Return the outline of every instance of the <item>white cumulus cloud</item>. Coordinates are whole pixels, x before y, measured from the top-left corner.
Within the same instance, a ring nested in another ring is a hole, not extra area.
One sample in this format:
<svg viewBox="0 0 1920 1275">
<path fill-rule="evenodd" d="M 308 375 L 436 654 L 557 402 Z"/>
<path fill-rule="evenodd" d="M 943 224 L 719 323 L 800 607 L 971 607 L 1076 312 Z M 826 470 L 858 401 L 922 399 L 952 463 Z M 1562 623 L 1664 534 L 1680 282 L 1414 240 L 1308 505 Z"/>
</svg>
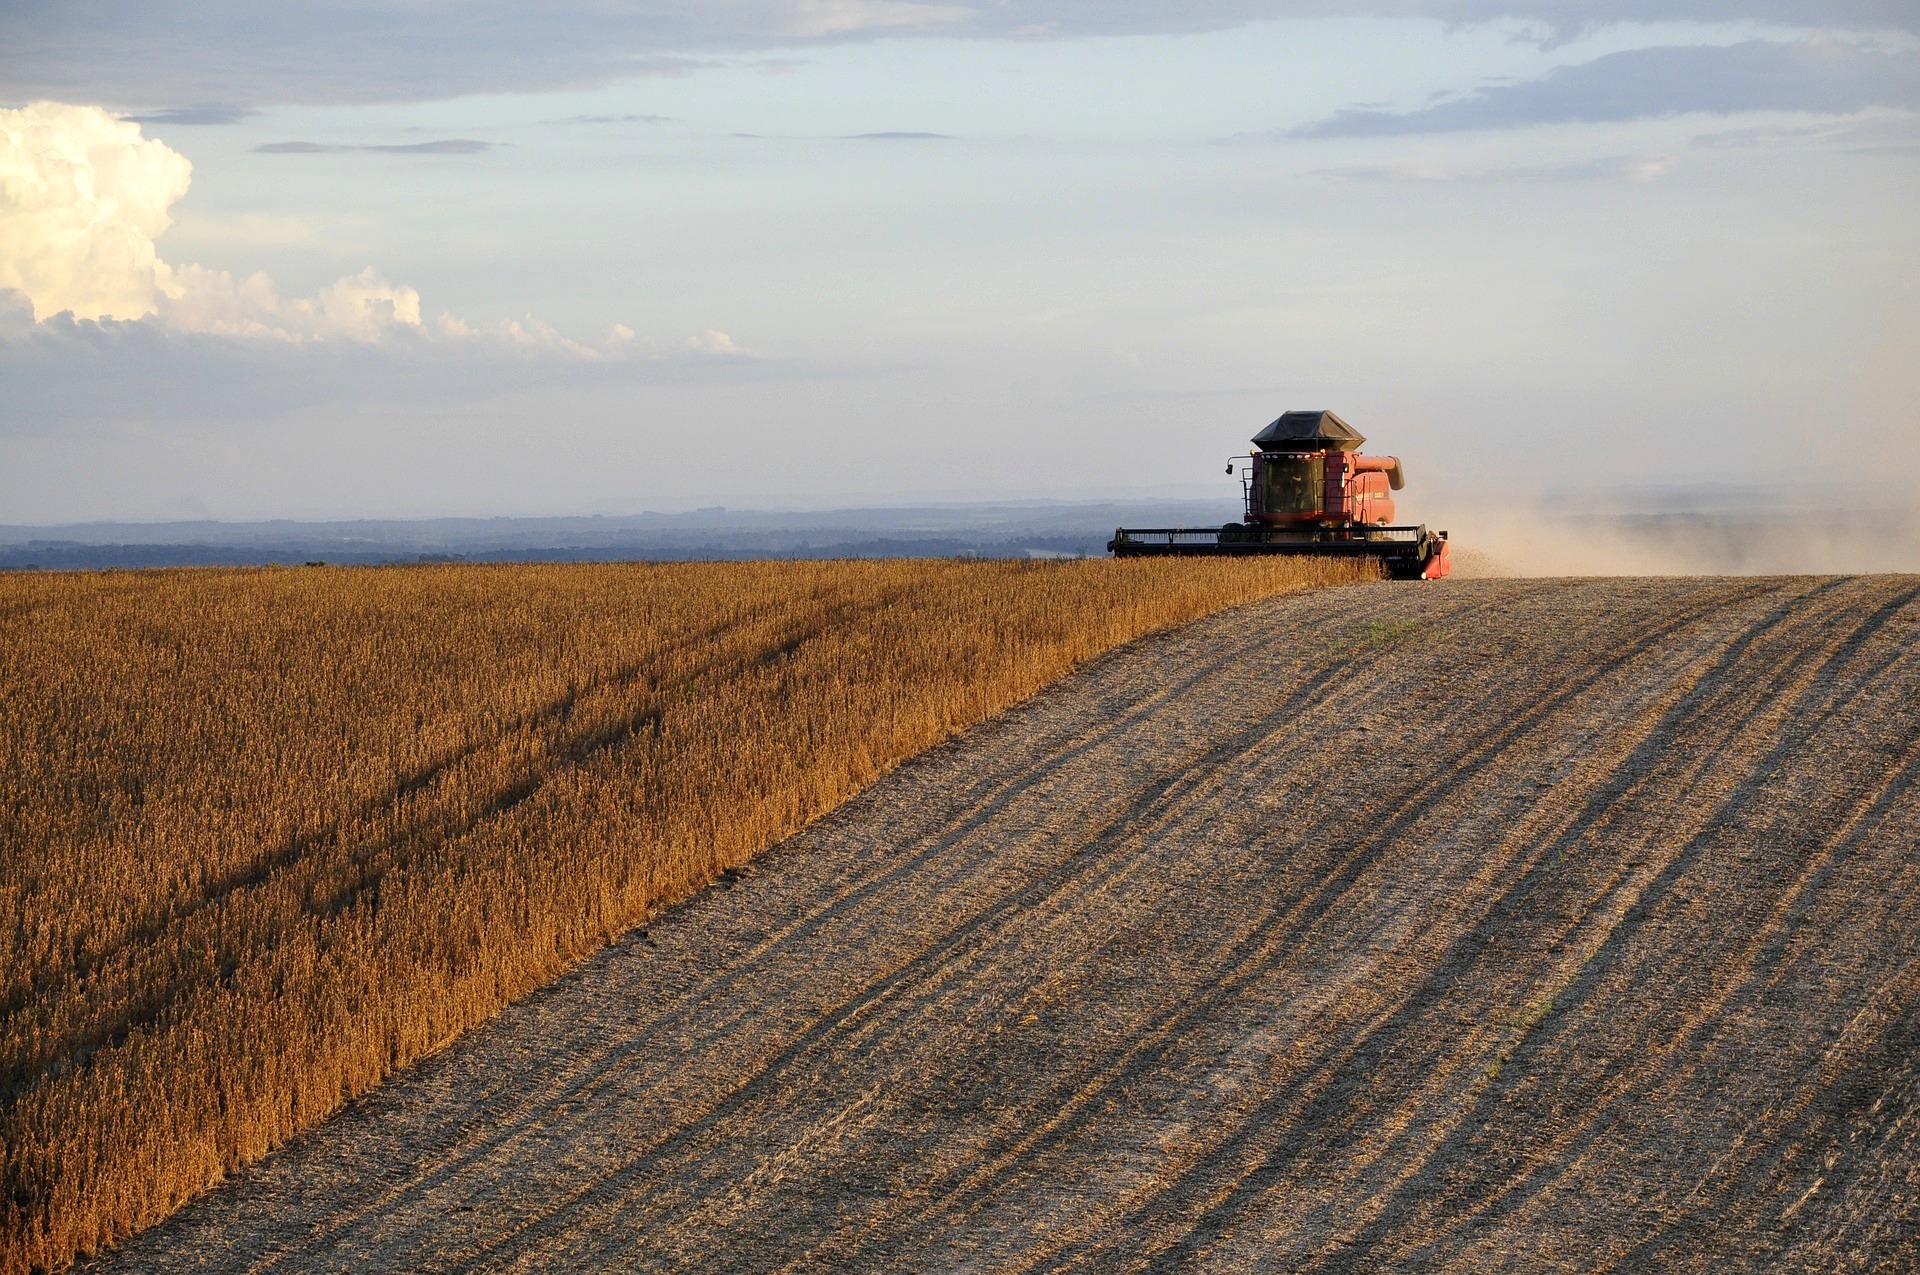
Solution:
<svg viewBox="0 0 1920 1275">
<path fill-rule="evenodd" d="M 660 350 L 620 324 L 601 346 L 576 342 L 534 317 L 477 325 L 443 314 L 434 324 L 424 324 L 419 292 L 390 281 L 372 267 L 340 279 L 309 297 L 283 298 L 263 271 L 240 276 L 194 264 L 173 265 L 160 258 L 154 241 L 172 224 L 168 209 L 187 193 L 192 173 L 190 161 L 161 142 L 143 137 L 140 125 L 96 106 L 38 102 L 16 109 L 0 109 L 0 303 L 17 293 L 40 324 L 64 313 L 77 321 L 140 321 L 178 332 L 301 343 L 483 342 L 579 358 L 659 355 Z M 689 343 L 704 354 L 739 354 L 731 340 L 710 332 Z"/>
<path fill-rule="evenodd" d="M 259 272 L 237 279 L 228 273 L 190 264 L 176 269 L 161 261 L 155 268 L 159 293 L 158 314 L 171 325 L 185 330 L 237 336 L 263 336 L 284 339 L 341 339 L 374 344 L 399 331 L 421 329 L 420 298 L 415 288 L 390 283 L 371 267 L 337 281 L 310 298 L 280 299 L 269 276 Z"/>
<path fill-rule="evenodd" d="M 730 356 L 744 353 L 729 334 L 718 330 L 710 329 L 689 339 L 687 343 L 690 348 L 703 353 Z"/>
<path fill-rule="evenodd" d="M 157 318 L 170 328 L 225 335 L 377 343 L 396 331 L 421 328 L 420 299 L 415 289 L 390 283 L 371 268 L 341 279 L 309 298 L 282 299 L 264 272 L 241 277 L 195 265 L 174 266 L 159 258 L 154 241 L 172 224 L 168 211 L 190 188 L 191 162 L 156 139 L 143 138 L 140 125 L 92 106 L 39 102 L 0 112 L 0 287 L 24 294 L 39 321 L 64 312 L 82 320 Z"/>
<path fill-rule="evenodd" d="M 66 310 L 81 318 L 141 318 L 156 311 L 159 293 L 154 239 L 172 223 L 166 210 L 188 191 L 191 163 L 159 141 L 142 138 L 140 126 L 117 118 L 96 107 L 40 102 L 21 109 L 0 110 L 0 287 L 25 293 L 39 318 Z"/>
</svg>

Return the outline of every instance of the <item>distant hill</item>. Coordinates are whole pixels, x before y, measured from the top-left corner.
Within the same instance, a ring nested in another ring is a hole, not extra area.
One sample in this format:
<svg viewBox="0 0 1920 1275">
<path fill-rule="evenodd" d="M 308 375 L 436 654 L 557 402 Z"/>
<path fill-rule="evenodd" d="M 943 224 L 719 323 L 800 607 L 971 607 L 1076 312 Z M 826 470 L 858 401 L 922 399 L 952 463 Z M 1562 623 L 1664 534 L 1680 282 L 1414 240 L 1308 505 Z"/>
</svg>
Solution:
<svg viewBox="0 0 1920 1275">
<path fill-rule="evenodd" d="M 1129 502 L 1014 502 L 862 508 L 815 511 L 744 511 L 716 507 L 683 513 L 541 518 L 446 518 L 421 520 L 111 523 L 0 527 L 0 570 L 328 563 L 345 565 L 430 561 L 544 561 L 703 560 L 856 557 L 1066 557 L 1101 554 L 1116 525 L 1214 526 L 1238 516 L 1234 502 L 1146 500 Z"/>
</svg>

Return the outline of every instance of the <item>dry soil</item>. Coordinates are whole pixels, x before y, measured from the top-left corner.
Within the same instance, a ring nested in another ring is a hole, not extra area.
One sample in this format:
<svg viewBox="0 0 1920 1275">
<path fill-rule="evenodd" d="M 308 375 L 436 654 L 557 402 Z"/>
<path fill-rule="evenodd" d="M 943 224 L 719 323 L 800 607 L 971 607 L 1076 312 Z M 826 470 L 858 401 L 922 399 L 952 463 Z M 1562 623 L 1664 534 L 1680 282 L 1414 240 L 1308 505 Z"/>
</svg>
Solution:
<svg viewBox="0 0 1920 1275">
<path fill-rule="evenodd" d="M 1357 586 L 1263 603 L 1136 643 L 900 771 L 743 873 L 658 920 L 100 1262 L 107 1270 L 1219 1270 L 1223 1271 L 1914 1270 L 1920 1255 L 1920 577 L 1476 582 Z"/>
</svg>

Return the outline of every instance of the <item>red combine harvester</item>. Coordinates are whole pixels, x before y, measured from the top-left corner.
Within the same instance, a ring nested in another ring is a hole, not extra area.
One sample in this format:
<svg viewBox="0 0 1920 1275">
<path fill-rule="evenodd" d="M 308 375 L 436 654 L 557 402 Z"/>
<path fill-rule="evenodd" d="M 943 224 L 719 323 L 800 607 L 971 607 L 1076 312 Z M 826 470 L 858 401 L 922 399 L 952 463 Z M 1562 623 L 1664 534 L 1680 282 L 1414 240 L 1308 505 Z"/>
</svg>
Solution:
<svg viewBox="0 0 1920 1275">
<path fill-rule="evenodd" d="M 1250 456 L 1228 463 L 1229 475 L 1241 464 L 1245 520 L 1216 529 L 1118 529 L 1107 547 L 1115 556 L 1219 554 L 1309 554 L 1377 558 L 1395 579 L 1437 579 L 1450 574 L 1448 533 L 1419 526 L 1392 525 L 1396 507 L 1390 493 L 1404 487 L 1403 470 L 1398 458 L 1359 455 L 1364 437 L 1331 411 L 1287 411 L 1255 436 Z"/>
</svg>

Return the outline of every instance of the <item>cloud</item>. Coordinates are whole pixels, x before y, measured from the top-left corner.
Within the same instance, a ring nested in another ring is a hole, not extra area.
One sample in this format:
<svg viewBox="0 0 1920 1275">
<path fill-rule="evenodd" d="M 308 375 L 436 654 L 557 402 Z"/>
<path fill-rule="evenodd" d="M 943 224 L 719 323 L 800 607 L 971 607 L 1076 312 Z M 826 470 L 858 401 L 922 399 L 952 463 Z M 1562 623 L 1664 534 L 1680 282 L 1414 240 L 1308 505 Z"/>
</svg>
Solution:
<svg viewBox="0 0 1920 1275">
<path fill-rule="evenodd" d="M 746 132 L 735 132 L 728 135 L 735 139 L 761 141 L 797 141 L 846 140 L 891 142 L 896 141 L 933 141 L 956 140 L 955 135 L 933 132 L 907 131 L 879 131 L 824 138 L 820 135 L 808 134 L 788 134 L 774 135 Z"/>
<path fill-rule="evenodd" d="M 23 293 L 38 318 L 64 313 L 81 320 L 145 318 L 151 314 L 185 330 L 294 339 L 380 340 L 394 329 L 420 326 L 418 293 L 388 283 L 371 269 L 337 282 L 310 299 L 282 300 L 263 273 L 240 278 L 194 265 L 173 267 L 158 257 L 154 241 L 170 226 L 169 207 L 188 192 L 192 170 L 188 160 L 158 140 L 143 138 L 140 126 L 95 107 L 43 102 L 0 112 L 0 287 Z"/>
<path fill-rule="evenodd" d="M 1762 111 L 1850 114 L 1877 107 L 1920 107 L 1920 52 L 1881 52 L 1835 39 L 1813 38 L 1797 42 L 1754 40 L 1726 46 L 1663 46 L 1615 52 L 1583 64 L 1560 67 L 1535 80 L 1484 87 L 1467 96 L 1409 112 L 1351 109 L 1292 130 L 1291 136 L 1305 138 L 1355 138 L 1514 128 L 1563 123 L 1619 121 L 1694 113 L 1729 114 Z"/>
<path fill-rule="evenodd" d="M 1663 157 L 1637 157 L 1615 156 L 1565 164 L 1484 169 L 1463 169 L 1440 165 L 1407 164 L 1389 165 L 1349 165 L 1317 170 L 1315 175 L 1348 182 L 1367 183 L 1465 183 L 1618 181 L 1641 184 L 1657 181 L 1671 169 L 1673 160 Z"/>
<path fill-rule="evenodd" d="M 969 6 L 913 2 L 909 0 L 791 0 L 787 4 L 770 7 L 776 33 L 789 38 L 809 39 L 848 33 L 907 28 L 915 29 L 954 23 L 973 17 L 977 11 Z"/>
<path fill-rule="evenodd" d="M 157 0 L 134 7 L 97 0 L 0 7 L 0 46 L 6 49 L 11 94 L 102 101 L 136 107 L 165 102 L 216 100 L 246 104 L 340 104 L 436 100 L 465 95 L 584 87 L 650 75 L 685 75 L 716 64 L 714 57 L 889 35 L 909 35 L 964 27 L 981 12 L 973 6 L 896 0 L 745 0 L 721 5 L 699 0 L 650 0 L 618 5 L 582 0 L 530 7 L 512 0 L 449 0 L 432 4 L 373 4 L 336 0 L 276 8 L 268 21 L 240 0 Z"/>
<path fill-rule="evenodd" d="M 38 103 L 22 109 L 0 110 L 0 287 L 24 293 L 41 316 L 66 310 L 81 318 L 145 316 L 157 308 L 155 238 L 172 223 L 167 209 L 187 192 L 191 176 L 191 163 L 159 141 L 142 138 L 140 126 L 91 107 Z"/>
<path fill-rule="evenodd" d="M 317 154 L 351 152 L 365 152 L 410 155 L 461 155 L 481 153 L 493 149 L 493 143 L 471 139 L 444 139 L 411 144 L 326 144 L 303 141 L 291 141 L 261 144 L 253 148 L 256 153 L 271 154 Z"/>
<path fill-rule="evenodd" d="M 721 330 L 708 330 L 681 343 L 652 341 L 617 323 L 601 341 L 578 341 L 531 315 L 484 324 L 424 313 L 419 292 L 368 267 L 305 296 L 283 297 L 266 273 L 238 274 L 160 259 L 154 241 L 169 225 L 168 208 L 188 191 L 192 168 L 183 156 L 98 107 L 42 103 L 0 112 L 0 383 L 7 387 L 0 434 L 17 437 L 115 429 L 121 424 L 265 423 L 329 402 L 428 411 L 529 391 L 564 393 L 581 386 L 656 384 L 663 381 L 764 375 L 770 367 Z"/>
<path fill-rule="evenodd" d="M 416 348 L 436 342 L 461 342 L 587 360 L 660 354 L 620 326 L 605 344 L 574 341 L 533 317 L 475 325 L 448 315 L 427 324 L 416 289 L 390 281 L 372 266 L 338 280 L 309 297 L 283 298 L 265 272 L 238 275 L 193 264 L 173 265 L 159 258 L 154 241 L 171 225 L 168 209 L 188 192 L 192 169 L 185 157 L 99 107 L 42 102 L 0 112 L 0 299 L 0 324 L 49 323 L 82 344 L 129 340 L 147 327 L 239 341 Z M 456 142 L 356 149 L 413 153 L 469 153 L 470 143 Z M 740 353 L 723 334 L 709 333 L 695 341 L 709 353 Z"/>
<path fill-rule="evenodd" d="M 1920 10 L 1908 0 L 1441 0 L 1437 3 L 1385 4 L 1367 6 L 1377 12 L 1414 12 L 1458 25 L 1507 20 L 1533 24 L 1554 43 L 1621 23 L 1695 22 L 1708 23 L 1760 23 L 1813 30 L 1874 30 L 1920 32 Z"/>
<path fill-rule="evenodd" d="M 177 126 L 223 126 L 236 124 L 260 113 L 254 110 L 215 104 L 162 109 L 145 114 L 125 116 L 131 122 L 144 125 Z"/>
<path fill-rule="evenodd" d="M 559 0 L 533 7 L 508 0 L 444 0 L 431 4 L 367 4 L 354 0 L 325 0 L 275 8 L 269 21 L 242 0 L 153 0 L 139 5 L 67 0 L 61 3 L 0 5 L 0 48 L 6 48 L 10 94 L 148 106 L 158 103 L 331 104 L 434 100 L 469 94 L 577 88 L 649 75 L 690 74 L 726 56 L 899 36 L 1021 40 L 1214 31 L 1267 19 L 1367 16 L 1432 19 L 1453 25 L 1520 21 L 1557 40 L 1617 22 L 1676 21 L 1767 23 L 1807 29 L 1920 31 L 1920 6 L 1909 0 L 1357 0 L 1104 0 L 996 0 L 969 4 L 907 3 L 902 0 L 642 0 L 615 5 L 598 0 Z"/>
<path fill-rule="evenodd" d="M 262 271 L 236 279 L 232 274 L 195 265 L 172 268 L 162 262 L 157 266 L 158 315 L 170 325 L 187 331 L 246 337 L 268 337 L 284 341 L 343 340 L 372 344 L 418 332 L 422 327 L 419 295 L 413 288 L 390 283 L 371 267 L 336 281 L 309 298 L 281 299 L 271 280 Z"/>
<path fill-rule="evenodd" d="M 689 348 L 704 354 L 732 357 L 740 357 L 746 354 L 735 342 L 730 335 L 722 331 L 710 329 L 690 339 L 687 343 Z M 629 331 L 625 331 L 626 339 L 631 339 L 633 334 Z M 623 329 L 617 329 L 615 335 L 619 336 Z"/>
<path fill-rule="evenodd" d="M 1883 116 L 1822 121 L 1808 124 L 1774 125 L 1733 129 L 1699 135 L 1690 140 L 1690 146 L 1705 149 L 1745 149 L 1809 144 L 1835 146 L 1856 153 L 1887 154 L 1909 154 L 1920 150 L 1920 139 L 1911 116 Z"/>
<path fill-rule="evenodd" d="M 566 118 L 542 121 L 546 126 L 598 126 L 628 123 L 656 124 L 677 122 L 675 117 L 647 114 L 623 114 L 619 115 L 578 115 Z"/>
</svg>

